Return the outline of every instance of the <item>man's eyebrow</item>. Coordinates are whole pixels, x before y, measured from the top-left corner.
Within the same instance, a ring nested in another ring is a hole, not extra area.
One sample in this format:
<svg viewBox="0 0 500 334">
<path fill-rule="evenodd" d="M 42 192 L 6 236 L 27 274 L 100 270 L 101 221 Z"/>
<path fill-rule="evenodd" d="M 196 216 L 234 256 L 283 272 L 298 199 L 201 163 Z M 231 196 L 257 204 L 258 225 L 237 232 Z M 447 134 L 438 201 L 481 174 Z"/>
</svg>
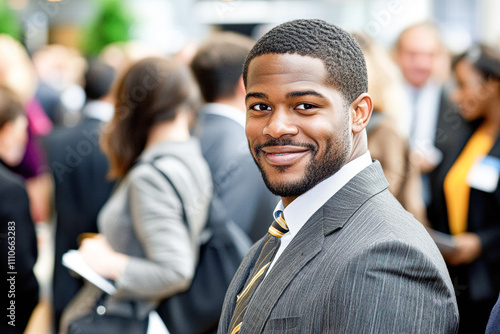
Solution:
<svg viewBox="0 0 500 334">
<path fill-rule="evenodd" d="M 245 101 L 246 101 L 250 98 L 262 98 L 266 99 L 269 97 L 264 93 L 257 92 L 253 93 L 250 93 L 246 94 Z"/>
<path fill-rule="evenodd" d="M 327 99 L 323 95 L 315 91 L 295 91 L 293 92 L 287 93 L 286 96 L 288 98 L 299 97 L 311 95 L 314 96 L 324 99 Z"/>
</svg>

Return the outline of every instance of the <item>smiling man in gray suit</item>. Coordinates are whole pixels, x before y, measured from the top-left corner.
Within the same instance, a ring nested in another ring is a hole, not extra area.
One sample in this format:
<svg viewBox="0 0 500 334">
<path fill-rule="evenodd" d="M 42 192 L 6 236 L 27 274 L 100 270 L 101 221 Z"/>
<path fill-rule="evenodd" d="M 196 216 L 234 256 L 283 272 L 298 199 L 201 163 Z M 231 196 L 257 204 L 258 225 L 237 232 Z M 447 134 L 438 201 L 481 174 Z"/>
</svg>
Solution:
<svg viewBox="0 0 500 334">
<path fill-rule="evenodd" d="M 296 20 L 276 27 L 258 41 L 247 57 L 243 70 L 247 106 L 246 132 L 251 152 L 269 189 L 281 197 L 268 235 L 254 245 L 243 261 L 228 290 L 219 327 L 219 333 L 456 333 L 458 324 L 458 314 L 452 283 L 441 255 L 422 225 L 406 212 L 387 189 L 388 185 L 379 163 L 370 159 L 365 129 L 372 111 L 372 98 L 368 95 L 365 62 L 359 46 L 349 34 L 335 26 L 319 20 Z"/>
</svg>

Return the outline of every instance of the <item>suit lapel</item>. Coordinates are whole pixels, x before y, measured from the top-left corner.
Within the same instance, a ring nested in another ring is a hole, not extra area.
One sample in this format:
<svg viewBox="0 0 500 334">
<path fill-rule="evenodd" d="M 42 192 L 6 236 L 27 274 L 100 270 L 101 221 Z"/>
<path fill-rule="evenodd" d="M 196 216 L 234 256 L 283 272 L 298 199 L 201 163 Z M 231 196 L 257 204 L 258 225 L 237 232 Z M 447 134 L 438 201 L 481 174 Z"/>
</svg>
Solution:
<svg viewBox="0 0 500 334">
<path fill-rule="evenodd" d="M 233 278 L 227 291 L 222 311 L 221 318 L 224 322 L 219 324 L 219 333 L 227 333 L 228 329 L 235 306 L 236 296 L 242 289 L 260 253 L 262 246 L 262 242 L 264 239 L 263 237 L 260 241 L 256 242 L 248 252 L 238 269 Z"/>
<path fill-rule="evenodd" d="M 244 317 L 241 334 L 248 333 L 261 333 L 266 322 L 274 306 L 288 285 L 308 262 L 312 260 L 321 250 L 323 246 L 324 238 L 323 230 L 315 227 L 321 225 L 321 218 L 317 214 L 315 218 L 310 220 L 293 239 L 254 294 Z"/>
<path fill-rule="evenodd" d="M 387 189 L 389 185 L 384 175 L 379 161 L 375 161 L 364 169 L 353 178 L 332 197 L 325 204 L 322 208 L 324 217 L 324 234 L 328 235 L 344 225 L 355 212 L 369 199 L 375 195 Z"/>
</svg>

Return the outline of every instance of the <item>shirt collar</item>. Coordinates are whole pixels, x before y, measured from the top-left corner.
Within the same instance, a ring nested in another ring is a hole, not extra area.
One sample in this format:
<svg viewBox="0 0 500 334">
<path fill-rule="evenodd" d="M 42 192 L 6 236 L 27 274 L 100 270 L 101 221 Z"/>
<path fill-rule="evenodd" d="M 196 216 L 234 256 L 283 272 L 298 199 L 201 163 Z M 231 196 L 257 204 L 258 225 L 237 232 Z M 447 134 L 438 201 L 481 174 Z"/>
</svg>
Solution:
<svg viewBox="0 0 500 334">
<path fill-rule="evenodd" d="M 368 151 L 362 155 L 346 164 L 341 169 L 331 176 L 321 182 L 305 193 L 298 197 L 285 208 L 280 200 L 274 211 L 275 219 L 279 213 L 278 211 L 283 211 L 284 217 L 292 237 L 295 236 L 302 227 L 313 214 L 327 202 L 330 198 L 356 175 L 362 170 L 367 167 L 372 163 L 370 152 Z"/>
<path fill-rule="evenodd" d="M 95 100 L 89 102 L 84 106 L 81 113 L 87 117 L 99 120 L 103 122 L 109 122 L 113 116 L 114 112 L 114 107 L 111 103 L 100 101 Z"/>
<path fill-rule="evenodd" d="M 203 108 L 203 112 L 205 113 L 217 115 L 231 119 L 239 124 L 245 128 L 246 117 L 245 113 L 238 109 L 228 105 L 220 103 L 207 103 Z"/>
</svg>

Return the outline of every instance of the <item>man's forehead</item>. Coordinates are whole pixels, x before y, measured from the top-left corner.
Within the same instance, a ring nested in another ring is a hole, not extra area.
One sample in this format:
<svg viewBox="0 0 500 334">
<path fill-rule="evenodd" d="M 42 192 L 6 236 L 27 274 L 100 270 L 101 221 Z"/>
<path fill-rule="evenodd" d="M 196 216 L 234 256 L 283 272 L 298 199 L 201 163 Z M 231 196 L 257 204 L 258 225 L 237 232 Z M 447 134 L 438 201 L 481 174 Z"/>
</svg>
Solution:
<svg viewBox="0 0 500 334">
<path fill-rule="evenodd" d="M 297 54 L 264 54 L 256 57 L 249 64 L 247 79 L 247 86 L 264 83 L 272 78 L 275 80 L 279 80 L 295 82 L 300 81 L 327 84 L 327 73 L 325 64 L 321 59 L 308 56 L 304 56 Z"/>
</svg>

